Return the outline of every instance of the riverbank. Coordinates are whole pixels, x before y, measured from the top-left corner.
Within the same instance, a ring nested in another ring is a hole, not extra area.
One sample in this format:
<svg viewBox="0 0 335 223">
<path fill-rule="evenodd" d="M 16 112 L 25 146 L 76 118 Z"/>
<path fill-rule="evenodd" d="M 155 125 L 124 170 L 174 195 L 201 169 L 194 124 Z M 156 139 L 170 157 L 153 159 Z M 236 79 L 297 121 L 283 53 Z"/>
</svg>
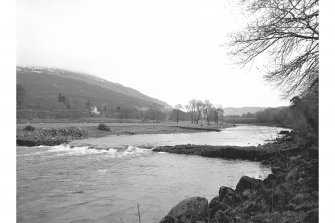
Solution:
<svg viewBox="0 0 335 223">
<path fill-rule="evenodd" d="M 189 144 L 185 145 L 165 146 L 160 146 L 153 149 L 154 152 L 163 152 L 179 154 L 196 155 L 207 157 L 221 158 L 228 159 L 237 159 L 255 161 L 263 161 L 263 163 L 269 163 L 265 161 L 267 161 L 276 155 L 280 150 L 280 154 L 286 154 L 290 153 L 294 151 L 297 152 L 302 149 L 293 141 L 292 135 L 286 135 L 282 138 L 278 139 L 274 142 L 256 146 L 223 146 L 201 145 L 195 145 Z"/>
<path fill-rule="evenodd" d="M 220 187 L 218 196 L 214 197 L 210 202 L 205 198 L 197 197 L 189 198 L 182 201 L 170 210 L 167 216 L 161 220 L 161 223 L 190 222 L 301 222 L 318 222 L 319 205 L 318 202 L 319 197 L 318 192 L 318 147 L 313 144 L 303 143 L 291 139 L 281 140 L 267 144 L 261 147 L 245 148 L 243 151 L 247 154 L 251 151 L 260 151 L 256 157 L 260 160 L 258 155 L 265 154 L 263 150 L 269 150 L 266 164 L 271 166 L 272 173 L 264 179 L 256 179 L 245 176 L 242 177 L 234 189 L 224 186 Z M 233 154 L 241 148 L 233 147 L 207 147 L 201 146 L 190 145 L 181 147 L 180 153 L 214 157 L 222 157 Z M 162 147 L 163 151 L 177 153 L 178 146 L 173 148 Z M 232 153 L 226 151 L 235 151 Z M 212 150 L 216 152 L 209 152 Z"/>
<path fill-rule="evenodd" d="M 95 137 L 94 138 L 110 135 L 127 135 L 150 134 L 190 133 L 212 131 L 219 131 L 222 129 L 235 126 L 233 124 L 225 123 L 218 125 L 213 125 L 209 127 L 205 125 L 204 126 L 185 123 L 180 124 L 172 123 L 106 123 L 110 130 L 111 131 L 103 131 L 98 129 L 99 124 L 95 123 L 42 123 L 44 124 L 37 123 L 29 124 L 32 128 L 26 130 L 27 124 L 17 124 L 17 133 L 16 135 L 17 145 L 22 146 L 32 146 L 47 145 L 52 146 L 67 143 L 73 140 Z"/>
</svg>

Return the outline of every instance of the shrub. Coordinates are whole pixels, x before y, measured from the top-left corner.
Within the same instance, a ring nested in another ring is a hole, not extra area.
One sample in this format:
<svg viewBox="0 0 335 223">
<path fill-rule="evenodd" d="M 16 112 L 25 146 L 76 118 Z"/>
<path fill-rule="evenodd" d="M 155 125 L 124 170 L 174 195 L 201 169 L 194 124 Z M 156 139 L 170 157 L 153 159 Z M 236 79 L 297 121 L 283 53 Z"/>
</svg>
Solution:
<svg viewBox="0 0 335 223">
<path fill-rule="evenodd" d="M 100 125 L 99 123 L 98 129 L 102 131 L 111 131 L 111 129 L 105 124 L 101 123 Z"/>
<path fill-rule="evenodd" d="M 29 125 L 25 127 L 24 130 L 30 131 L 34 131 L 36 129 L 32 126 Z"/>
<path fill-rule="evenodd" d="M 88 137 L 88 131 L 84 130 L 80 128 L 75 127 L 71 127 L 67 129 L 67 135 L 69 135 L 73 137 L 74 138 L 83 138 Z"/>
</svg>

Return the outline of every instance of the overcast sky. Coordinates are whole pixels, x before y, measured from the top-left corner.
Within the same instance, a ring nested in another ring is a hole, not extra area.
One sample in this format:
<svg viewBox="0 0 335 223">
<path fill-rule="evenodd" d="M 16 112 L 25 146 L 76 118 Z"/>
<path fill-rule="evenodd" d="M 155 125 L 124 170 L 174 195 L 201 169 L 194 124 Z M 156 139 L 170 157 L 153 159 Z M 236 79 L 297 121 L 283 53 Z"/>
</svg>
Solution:
<svg viewBox="0 0 335 223">
<path fill-rule="evenodd" d="M 256 65 L 243 68 L 236 66 L 227 54 L 228 48 L 223 45 L 227 43 L 227 34 L 243 27 L 247 18 L 243 17 L 239 8 L 232 2 L 236 0 L 224 1 L 171 0 L 167 1 L 153 0 L 132 1 L 128 0 L 117 1 L 107 0 L 17 0 L 17 65 L 26 65 L 47 66 L 85 72 L 138 90 L 145 94 L 162 100 L 172 105 L 179 103 L 186 104 L 191 98 L 208 99 L 215 104 L 220 104 L 226 107 L 259 106 L 270 107 L 288 105 L 288 100 L 281 99 L 280 91 L 267 84 L 262 78 L 262 65 Z M 262 64 L 261 60 L 255 64 Z"/>
</svg>

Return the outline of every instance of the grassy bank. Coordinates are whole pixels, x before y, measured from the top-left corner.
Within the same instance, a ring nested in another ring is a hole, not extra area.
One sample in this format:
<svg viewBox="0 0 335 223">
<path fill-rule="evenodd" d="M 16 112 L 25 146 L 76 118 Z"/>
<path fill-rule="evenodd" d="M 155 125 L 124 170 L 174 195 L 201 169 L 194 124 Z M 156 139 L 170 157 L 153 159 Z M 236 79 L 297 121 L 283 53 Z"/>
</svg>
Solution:
<svg viewBox="0 0 335 223">
<path fill-rule="evenodd" d="M 26 146 L 51 145 L 58 145 L 73 140 L 91 137 L 101 137 L 109 135 L 126 135 L 149 134 L 160 134 L 183 133 L 191 133 L 209 131 L 219 131 L 224 128 L 232 127 L 232 124 L 225 124 L 208 126 L 194 125 L 184 123 L 177 125 L 174 123 L 106 123 L 110 131 L 103 131 L 98 129 L 98 123 L 42 123 L 44 124 L 34 123 L 29 125 L 35 130 L 29 130 L 25 129 L 28 124 L 17 124 L 17 145 Z"/>
<path fill-rule="evenodd" d="M 166 217 L 162 219 L 161 223 L 167 223 L 184 222 L 177 219 L 187 219 L 191 222 L 222 222 L 226 223 L 247 222 L 318 222 L 319 209 L 318 164 L 318 147 L 307 140 L 295 140 L 291 138 L 267 144 L 261 147 L 215 147 L 188 145 L 188 146 L 164 147 L 159 148 L 155 151 L 162 151 L 176 153 L 190 154 L 213 157 L 230 158 L 241 158 L 246 157 L 251 160 L 255 158 L 259 160 L 266 158 L 267 164 L 271 166 L 272 173 L 266 179 L 256 179 L 245 176 L 241 178 L 235 188 L 231 188 L 224 186 L 220 187 L 218 195 L 212 199 L 202 213 L 195 214 L 186 207 L 175 206 L 174 209 L 187 210 L 177 216 L 171 211 Z M 267 154 L 265 158 L 261 156 Z M 197 216 L 202 216 L 199 220 Z M 249 155 L 240 155 L 244 153 Z M 181 152 L 177 152 L 178 148 Z M 185 216 L 181 215 L 185 212 Z"/>
</svg>

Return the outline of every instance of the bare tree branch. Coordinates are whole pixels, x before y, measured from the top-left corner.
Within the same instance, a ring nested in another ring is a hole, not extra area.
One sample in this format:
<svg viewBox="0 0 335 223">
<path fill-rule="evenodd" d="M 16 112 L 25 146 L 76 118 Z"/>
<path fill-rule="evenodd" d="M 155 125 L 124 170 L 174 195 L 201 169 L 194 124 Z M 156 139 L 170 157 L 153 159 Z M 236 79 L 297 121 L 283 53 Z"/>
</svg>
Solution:
<svg viewBox="0 0 335 223">
<path fill-rule="evenodd" d="M 286 98 L 297 93 L 303 95 L 313 90 L 318 92 L 319 64 L 319 18 L 318 0 L 241 0 L 242 5 L 246 6 L 247 9 L 255 19 L 246 26 L 245 30 L 235 33 L 231 35 L 231 40 L 229 44 L 232 49 L 231 55 L 238 57 L 241 64 L 245 65 L 254 60 L 262 54 L 266 53 L 269 57 L 268 67 L 271 67 L 265 76 L 265 79 L 283 89 Z"/>
</svg>

